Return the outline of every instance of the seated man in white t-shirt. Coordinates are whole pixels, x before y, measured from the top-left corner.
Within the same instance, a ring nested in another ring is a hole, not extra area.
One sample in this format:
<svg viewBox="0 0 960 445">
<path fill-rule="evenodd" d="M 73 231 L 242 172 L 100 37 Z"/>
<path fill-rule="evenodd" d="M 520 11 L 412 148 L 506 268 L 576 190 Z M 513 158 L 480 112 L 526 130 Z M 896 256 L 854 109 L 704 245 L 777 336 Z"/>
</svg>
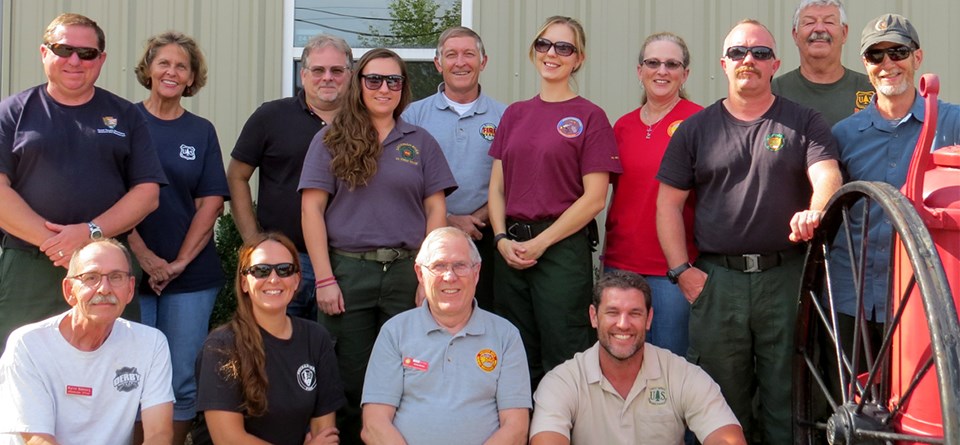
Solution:
<svg viewBox="0 0 960 445">
<path fill-rule="evenodd" d="M 689 427 L 704 445 L 727 444 L 746 444 L 742 430 L 735 416 L 721 395 L 720 388 L 703 370 L 666 350 L 643 342 L 653 316 L 649 286 L 641 276 L 630 272 L 616 271 L 602 277 L 595 286 L 589 311 L 592 324 L 598 331 L 598 343 L 547 373 L 534 395 L 535 405 L 530 431 L 532 445 L 565 444 L 649 444 L 666 445 L 683 443 L 685 427 Z"/>
<path fill-rule="evenodd" d="M 65 313 L 19 328 L 12 333 L 0 361 L 0 443 L 75 444 L 131 444 L 138 408 L 141 414 L 145 444 L 170 444 L 173 436 L 173 391 L 169 349 L 165 337 L 156 329 L 122 319 L 120 315 L 134 295 L 135 287 L 129 253 L 123 245 L 112 239 L 93 241 L 77 251 L 70 261 L 67 276 L 62 283 L 64 298 L 73 307 Z"/>
</svg>

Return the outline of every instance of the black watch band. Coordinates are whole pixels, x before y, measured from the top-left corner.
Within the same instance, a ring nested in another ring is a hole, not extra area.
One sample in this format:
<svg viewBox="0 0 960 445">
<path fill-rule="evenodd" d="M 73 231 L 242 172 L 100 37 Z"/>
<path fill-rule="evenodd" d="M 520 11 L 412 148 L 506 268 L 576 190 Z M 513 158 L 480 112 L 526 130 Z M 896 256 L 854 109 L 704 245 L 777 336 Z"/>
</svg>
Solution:
<svg viewBox="0 0 960 445">
<path fill-rule="evenodd" d="M 499 233 L 494 236 L 493 240 L 494 246 L 497 246 L 500 240 L 508 238 L 508 235 L 505 233 Z"/>
<path fill-rule="evenodd" d="M 679 276 L 684 272 L 694 266 L 688 262 L 669 270 L 666 275 L 669 281 L 674 284 L 677 284 L 679 280 Z"/>
</svg>

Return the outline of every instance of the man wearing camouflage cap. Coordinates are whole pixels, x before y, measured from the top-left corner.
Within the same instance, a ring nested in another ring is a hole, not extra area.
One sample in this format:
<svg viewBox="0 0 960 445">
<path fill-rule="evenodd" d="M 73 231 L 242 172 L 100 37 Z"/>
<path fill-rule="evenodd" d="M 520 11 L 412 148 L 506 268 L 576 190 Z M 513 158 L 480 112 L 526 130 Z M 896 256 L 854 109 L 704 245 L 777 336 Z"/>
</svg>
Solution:
<svg viewBox="0 0 960 445">
<path fill-rule="evenodd" d="M 840 160 L 845 182 L 859 180 L 886 182 L 898 188 L 904 185 L 910 161 L 925 118 L 925 100 L 917 93 L 915 76 L 924 58 L 917 30 L 906 17 L 895 14 L 884 14 L 868 22 L 861 35 L 860 51 L 866 72 L 876 91 L 875 97 L 867 108 L 839 122 L 832 130 L 839 143 Z M 863 304 L 874 348 L 880 345 L 889 287 L 890 260 L 892 228 L 888 219 L 883 217 L 880 205 L 870 208 Z M 840 237 L 831 255 L 833 290 L 837 305 L 842 341 L 848 351 L 852 337 L 856 304 L 849 257 L 846 250 L 847 241 Z M 960 144 L 960 106 L 940 101 L 937 128 L 933 149 Z M 853 246 L 861 246 L 858 231 L 853 231 Z M 862 209 L 849 212 L 858 220 Z"/>
</svg>

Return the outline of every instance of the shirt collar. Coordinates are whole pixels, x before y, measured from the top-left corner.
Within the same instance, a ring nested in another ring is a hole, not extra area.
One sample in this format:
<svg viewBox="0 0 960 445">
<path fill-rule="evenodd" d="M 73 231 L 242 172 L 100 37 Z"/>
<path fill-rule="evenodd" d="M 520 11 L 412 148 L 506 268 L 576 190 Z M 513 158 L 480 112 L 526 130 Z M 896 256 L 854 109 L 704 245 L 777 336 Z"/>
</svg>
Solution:
<svg viewBox="0 0 960 445">
<path fill-rule="evenodd" d="M 474 106 L 463 117 L 473 114 L 483 114 L 488 111 L 488 107 L 482 92 L 482 86 L 478 84 L 478 97 Z M 444 99 L 443 94 L 445 90 L 445 83 L 443 81 L 438 85 L 437 92 L 434 96 L 433 103 L 439 110 L 449 109 L 450 107 L 446 100 Z"/>
<path fill-rule="evenodd" d="M 472 310 L 471 315 L 467 323 L 461 331 L 452 336 L 456 337 L 470 335 L 483 335 L 485 332 L 485 327 L 479 315 L 480 310 L 478 306 L 475 298 L 472 303 Z M 424 303 L 417 309 L 420 313 L 421 321 L 426 328 L 425 334 L 429 334 L 436 331 L 439 331 L 450 335 L 448 331 L 437 323 L 430 312 L 428 302 L 424 300 Z"/>
<path fill-rule="evenodd" d="M 872 126 L 882 131 L 889 132 L 891 131 L 888 121 L 881 116 L 877 107 L 876 103 L 878 95 L 875 94 L 869 106 L 861 112 L 867 113 L 868 118 L 861 122 L 858 130 L 863 131 Z M 923 98 L 916 91 L 914 101 L 907 115 L 904 120 L 914 119 L 922 124 L 924 121 L 925 106 Z"/>
<path fill-rule="evenodd" d="M 646 382 L 662 378 L 660 359 L 654 347 L 648 343 L 645 343 L 643 351 L 644 357 L 643 362 L 631 389 L 631 394 L 640 389 L 646 387 Z M 602 347 L 598 341 L 595 345 L 584 352 L 585 368 L 586 380 L 588 384 L 598 384 L 609 389 L 609 391 L 616 393 L 611 384 L 602 379 L 602 371 L 600 367 L 599 356 L 599 352 Z"/>
</svg>

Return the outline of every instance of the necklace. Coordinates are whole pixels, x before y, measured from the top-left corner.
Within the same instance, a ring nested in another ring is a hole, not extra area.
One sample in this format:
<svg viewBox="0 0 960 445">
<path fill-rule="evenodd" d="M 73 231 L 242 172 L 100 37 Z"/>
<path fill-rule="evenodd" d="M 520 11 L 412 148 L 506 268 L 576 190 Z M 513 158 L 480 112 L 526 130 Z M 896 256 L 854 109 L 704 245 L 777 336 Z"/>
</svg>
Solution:
<svg viewBox="0 0 960 445">
<path fill-rule="evenodd" d="M 671 102 L 665 110 L 666 110 L 660 118 L 651 124 L 647 124 L 646 135 L 646 139 L 651 139 L 653 131 L 657 129 L 663 120 L 672 110 L 679 101 L 680 97 L 678 97 Z M 647 113 L 647 107 L 645 104 L 641 109 L 641 122 L 647 122 L 653 119 Z"/>
</svg>

